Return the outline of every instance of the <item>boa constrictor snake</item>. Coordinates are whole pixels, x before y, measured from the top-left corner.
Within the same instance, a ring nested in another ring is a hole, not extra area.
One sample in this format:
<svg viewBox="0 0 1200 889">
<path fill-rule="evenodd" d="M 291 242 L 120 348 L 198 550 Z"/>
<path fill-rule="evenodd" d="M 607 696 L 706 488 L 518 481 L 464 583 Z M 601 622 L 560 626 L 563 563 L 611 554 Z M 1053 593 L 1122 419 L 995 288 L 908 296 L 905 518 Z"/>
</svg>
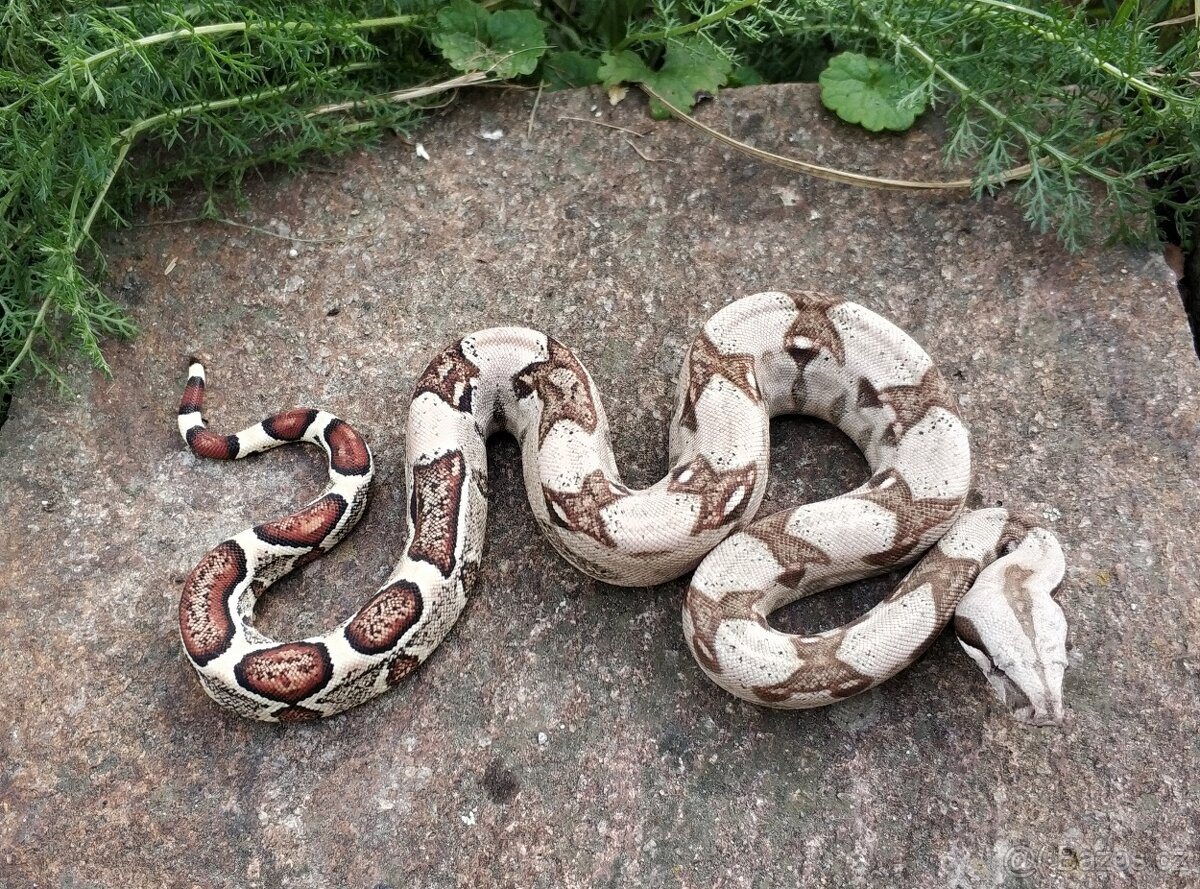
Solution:
<svg viewBox="0 0 1200 889">
<path fill-rule="evenodd" d="M 873 688 L 913 663 L 953 618 L 959 642 L 1015 717 L 1038 725 L 1061 720 L 1066 623 L 1051 594 L 1064 576 L 1064 559 L 1055 537 L 1037 522 L 999 508 L 964 511 L 972 472 L 968 435 L 950 390 L 928 354 L 903 331 L 862 306 L 816 293 L 763 292 L 734 301 L 711 317 L 685 357 L 670 434 L 670 472 L 646 490 L 631 490 L 619 480 L 599 393 L 582 363 L 561 343 L 531 328 L 501 327 L 472 333 L 435 356 L 416 384 L 407 420 L 408 533 L 403 555 L 386 583 L 356 614 L 326 634 L 280 644 L 250 625 L 256 599 L 272 582 L 330 549 L 347 534 L 364 510 L 374 465 L 366 443 L 350 425 L 324 411 L 294 408 L 231 436 L 212 433 L 203 420 L 204 366 L 194 360 L 179 411 L 179 429 L 196 455 L 234 460 L 290 442 L 315 443 L 327 452 L 330 485 L 296 513 L 245 530 L 211 549 L 186 578 L 178 610 L 183 647 L 207 694 L 240 715 L 268 721 L 299 721 L 336 714 L 376 696 L 409 675 L 443 641 L 467 602 L 484 546 L 487 499 L 486 438 L 505 429 L 519 440 L 528 498 L 539 525 L 558 552 L 579 569 L 608 583 L 632 586 L 659 584 L 695 569 L 683 608 L 683 634 L 700 667 L 718 685 L 751 702 L 781 708 L 819 707 Z M 852 492 L 752 521 L 764 495 L 768 472 L 770 416 L 805 413 L 834 423 L 862 449 L 871 478 Z M 785 634 L 768 623 L 771 612 L 801 597 L 912 562 L 929 551 L 893 592 L 864 615 L 842 627 L 810 635 Z"/>
</svg>

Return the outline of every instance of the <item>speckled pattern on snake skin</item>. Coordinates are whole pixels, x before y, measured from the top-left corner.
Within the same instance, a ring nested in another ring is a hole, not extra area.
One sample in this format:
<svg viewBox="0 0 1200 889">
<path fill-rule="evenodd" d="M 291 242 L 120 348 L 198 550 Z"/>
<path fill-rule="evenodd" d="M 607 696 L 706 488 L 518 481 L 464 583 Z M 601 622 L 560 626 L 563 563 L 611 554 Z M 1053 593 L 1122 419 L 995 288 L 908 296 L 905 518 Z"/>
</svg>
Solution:
<svg viewBox="0 0 1200 889">
<path fill-rule="evenodd" d="M 764 292 L 734 301 L 710 318 L 685 358 L 670 435 L 670 472 L 646 490 L 631 490 L 619 480 L 600 397 L 588 372 L 568 348 L 541 332 L 517 327 L 492 328 L 468 335 L 437 355 L 420 377 L 407 416 L 408 537 L 403 555 L 385 585 L 345 623 L 317 637 L 280 643 L 250 625 L 257 597 L 279 578 L 335 546 L 350 530 L 364 509 L 374 466 L 367 444 L 350 425 L 323 411 L 298 407 L 232 435 L 213 434 L 202 419 L 205 368 L 194 361 L 179 410 L 179 429 L 196 455 L 235 460 L 290 442 L 313 442 L 328 455 L 330 483 L 325 492 L 294 514 L 243 531 L 207 552 L 185 581 L 178 612 L 184 649 L 208 695 L 240 715 L 268 721 L 306 720 L 336 714 L 380 694 L 410 674 L 442 641 L 464 608 L 483 552 L 487 507 L 486 438 L 503 428 L 520 442 L 526 490 L 536 520 L 559 553 L 579 569 L 611 584 L 648 587 L 695 570 L 683 607 L 683 633 L 701 669 L 725 690 L 760 705 L 797 709 L 830 704 L 878 685 L 913 663 L 949 623 L 1002 702 L 1022 721 L 1043 725 L 1061 720 L 1066 623 L 1052 595 L 1065 570 L 1055 536 L 1036 521 L 1002 509 L 964 510 L 972 473 L 968 434 L 946 382 L 924 350 L 895 325 L 855 303 L 812 292 Z M 754 520 L 768 481 L 769 417 L 805 413 L 834 423 L 859 446 L 871 467 L 868 482 L 844 495 Z M 886 599 L 846 626 L 812 635 L 785 634 L 768 624 L 770 612 L 796 599 L 918 560 L 914 569 Z"/>
</svg>

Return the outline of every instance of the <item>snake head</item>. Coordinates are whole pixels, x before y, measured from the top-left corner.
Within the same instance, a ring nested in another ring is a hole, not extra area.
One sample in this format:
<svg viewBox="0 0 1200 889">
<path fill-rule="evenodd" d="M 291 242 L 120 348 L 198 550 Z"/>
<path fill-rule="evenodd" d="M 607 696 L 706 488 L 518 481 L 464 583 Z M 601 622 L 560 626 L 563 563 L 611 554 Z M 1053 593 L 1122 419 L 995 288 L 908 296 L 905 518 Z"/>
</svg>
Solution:
<svg viewBox="0 0 1200 889">
<path fill-rule="evenodd" d="M 1042 527 L 1032 527 L 1014 549 L 984 569 L 956 609 L 955 630 L 960 644 L 985 675 L 996 697 L 1019 721 L 1033 725 L 1059 725 L 1063 717 L 1062 682 L 1066 664 L 1066 621 L 1062 611 L 1051 595 L 1063 578 L 1065 567 L 1062 551 L 1053 535 Z"/>
</svg>

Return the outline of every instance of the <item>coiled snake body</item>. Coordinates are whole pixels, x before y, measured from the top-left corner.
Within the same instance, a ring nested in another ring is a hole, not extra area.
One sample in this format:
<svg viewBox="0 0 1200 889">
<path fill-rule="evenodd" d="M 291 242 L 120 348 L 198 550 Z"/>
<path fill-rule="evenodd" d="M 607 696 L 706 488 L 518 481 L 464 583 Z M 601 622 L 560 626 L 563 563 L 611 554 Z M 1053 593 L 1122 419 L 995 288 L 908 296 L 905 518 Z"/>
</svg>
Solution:
<svg viewBox="0 0 1200 889">
<path fill-rule="evenodd" d="M 208 552 L 185 581 L 178 612 L 184 649 L 208 695 L 241 715 L 264 720 L 305 720 L 338 713 L 386 691 L 430 655 L 463 611 L 483 551 L 487 504 L 486 437 L 504 428 L 520 442 L 526 490 L 538 523 L 556 549 L 578 569 L 612 584 L 656 585 L 696 568 L 683 608 L 684 636 L 702 670 L 723 688 L 754 703 L 790 708 L 822 706 L 877 686 L 916 660 L 953 617 L 961 645 L 983 670 L 1001 700 L 1022 720 L 1041 723 L 1060 720 L 1066 622 L 1050 594 L 1064 575 L 1062 552 L 1049 530 L 1000 508 L 963 512 L 971 475 L 968 435 L 946 383 L 927 354 L 904 331 L 859 305 L 815 293 L 765 292 L 737 300 L 711 317 L 685 357 L 670 435 L 670 472 L 650 489 L 632 491 L 619 480 L 599 394 L 585 368 L 564 345 L 532 329 L 509 327 L 474 332 L 441 352 L 419 377 L 407 419 L 408 536 L 403 555 L 387 582 L 355 615 L 323 635 L 280 644 L 250 626 L 256 598 L 277 579 L 333 547 L 353 527 L 365 505 L 374 465 L 366 443 L 349 425 L 324 411 L 296 408 L 233 435 L 215 435 L 202 420 L 205 369 L 193 362 L 178 418 L 187 445 L 204 458 L 237 459 L 290 442 L 314 442 L 328 453 L 330 487 L 298 512 L 238 533 Z M 770 416 L 805 413 L 836 423 L 865 453 L 872 476 L 855 491 L 752 521 L 767 488 Z M 782 633 L 767 622 L 773 609 L 812 593 L 910 563 L 929 550 L 913 571 L 877 607 L 843 627 L 809 636 Z"/>
</svg>

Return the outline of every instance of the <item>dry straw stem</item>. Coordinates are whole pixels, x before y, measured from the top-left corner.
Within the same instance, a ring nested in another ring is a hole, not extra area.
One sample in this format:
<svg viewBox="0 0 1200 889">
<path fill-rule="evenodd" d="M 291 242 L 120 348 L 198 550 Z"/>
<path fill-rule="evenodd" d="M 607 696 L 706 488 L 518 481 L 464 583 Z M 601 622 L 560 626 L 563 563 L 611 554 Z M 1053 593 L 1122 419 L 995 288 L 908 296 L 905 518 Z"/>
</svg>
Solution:
<svg viewBox="0 0 1200 889">
<path fill-rule="evenodd" d="M 408 102 L 421 98 L 468 86 L 484 84 L 490 80 L 489 72 L 470 72 L 444 81 L 388 92 L 375 97 L 377 101 L 385 101 L 397 103 Z M 319 106 L 308 113 L 307 118 L 325 114 L 362 109 L 367 103 L 361 100 L 350 101 Z"/>
<path fill-rule="evenodd" d="M 570 121 L 586 123 L 618 131 L 625 132 L 640 138 L 644 137 L 648 134 L 643 132 L 598 120 L 580 117 L 563 115 L 558 118 L 559 121 Z"/>
<path fill-rule="evenodd" d="M 970 189 L 978 185 L 971 178 L 938 181 L 904 180 L 879 177 L 832 168 L 777 154 L 749 145 L 702 123 L 671 103 L 645 83 L 639 85 L 642 91 L 662 104 L 672 115 L 696 129 L 742 153 L 761 161 L 818 178 L 847 184 L 884 190 L 915 191 Z M 985 186 L 997 185 L 1026 178 L 1031 174 L 1031 165 L 1026 164 L 1011 169 L 986 181 Z"/>
</svg>

